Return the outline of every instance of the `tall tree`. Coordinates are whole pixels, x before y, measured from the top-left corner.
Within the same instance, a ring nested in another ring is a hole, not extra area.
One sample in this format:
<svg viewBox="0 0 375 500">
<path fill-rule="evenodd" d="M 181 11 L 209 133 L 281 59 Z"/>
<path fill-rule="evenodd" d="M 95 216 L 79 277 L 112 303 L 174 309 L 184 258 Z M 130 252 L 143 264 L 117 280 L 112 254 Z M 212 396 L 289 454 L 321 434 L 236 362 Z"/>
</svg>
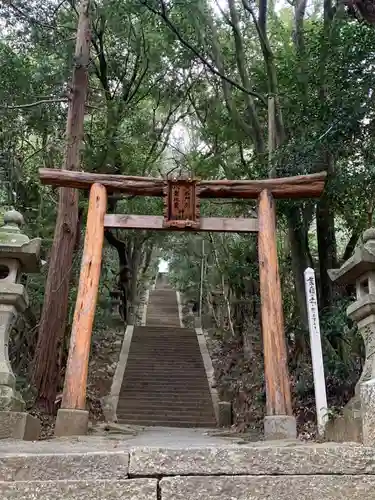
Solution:
<svg viewBox="0 0 375 500">
<path fill-rule="evenodd" d="M 68 306 L 68 297 L 74 250 L 79 232 L 78 191 L 73 189 L 61 188 L 59 194 L 59 204 L 53 244 L 50 258 L 48 275 L 45 290 L 45 298 L 40 323 L 37 347 L 34 360 L 33 381 L 38 392 L 37 402 L 52 413 L 59 381 L 59 352 L 61 340 L 65 332 Z M 88 82 L 88 69 L 90 54 L 90 31 L 89 0 L 82 0 L 80 5 L 72 81 L 67 120 L 66 133 L 66 144 L 64 168 L 68 170 L 78 170 L 80 167 L 81 149 Z"/>
</svg>

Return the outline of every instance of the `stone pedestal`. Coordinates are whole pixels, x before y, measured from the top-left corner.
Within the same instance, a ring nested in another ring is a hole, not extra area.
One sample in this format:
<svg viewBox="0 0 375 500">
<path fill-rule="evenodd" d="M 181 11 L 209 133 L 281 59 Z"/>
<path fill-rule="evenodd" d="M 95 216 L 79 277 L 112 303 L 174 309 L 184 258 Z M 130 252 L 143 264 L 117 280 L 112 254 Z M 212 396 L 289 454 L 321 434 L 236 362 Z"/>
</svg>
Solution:
<svg viewBox="0 0 375 500">
<path fill-rule="evenodd" d="M 23 312 L 26 308 L 27 304 L 27 296 L 23 285 L 16 283 L 12 283 L 2 284 L 0 279 L 0 410 L 7 410 L 23 411 L 24 405 L 22 398 L 15 392 L 15 384 L 16 380 L 9 361 L 9 356 L 8 349 L 10 332 L 18 314 Z"/>
<path fill-rule="evenodd" d="M 26 235 L 22 234 L 19 227 L 23 221 L 22 215 L 15 211 L 11 211 L 4 215 L 4 226 L 0 228 L 0 438 L 12 438 L 34 440 L 39 439 L 40 429 L 39 419 L 24 413 L 25 404 L 21 396 L 16 390 L 16 379 L 10 364 L 8 348 L 10 334 L 17 315 L 24 312 L 28 305 L 28 299 L 25 288 L 20 282 L 22 273 L 39 272 L 41 262 L 39 256 L 41 239 L 30 240 Z"/>
<path fill-rule="evenodd" d="M 219 401 L 218 404 L 218 423 L 219 427 L 230 427 L 232 424 L 232 403 L 229 401 Z"/>
<path fill-rule="evenodd" d="M 110 394 L 101 398 L 101 401 L 100 399 L 102 409 L 105 419 L 106 422 L 117 422 L 116 410 L 117 406 L 118 398 Z"/>
<path fill-rule="evenodd" d="M 363 439 L 362 426 L 362 418 L 361 403 L 359 397 L 356 399 L 352 399 L 344 409 L 342 415 L 337 416 L 333 419 L 328 421 L 326 428 L 325 437 L 329 442 L 353 442 L 362 443 Z"/>
<path fill-rule="evenodd" d="M 375 446 L 375 378 L 370 379 L 362 384 L 360 389 L 362 422 L 363 444 L 366 446 Z"/>
<path fill-rule="evenodd" d="M 41 425 L 39 419 L 25 412 L 13 411 L 0 411 L 0 439 L 18 439 L 32 441 L 39 440 L 40 436 Z"/>
<path fill-rule="evenodd" d="M 69 409 L 59 409 L 58 412 L 55 427 L 55 436 L 60 437 L 86 435 L 88 431 L 89 412 L 85 410 Z"/>
<path fill-rule="evenodd" d="M 266 416 L 264 419 L 264 434 L 266 440 L 293 440 L 297 438 L 296 420 L 294 416 Z"/>
<path fill-rule="evenodd" d="M 365 349 L 365 361 L 361 375 L 356 385 L 355 394 L 344 409 L 343 415 L 336 418 L 327 425 L 327 438 L 342 441 L 349 441 L 368 440 L 370 426 L 369 409 L 371 405 L 372 382 L 375 378 L 375 228 L 369 228 L 363 235 L 361 245 L 356 248 L 354 255 L 337 270 L 330 270 L 331 279 L 340 285 L 356 284 L 356 301 L 347 308 L 347 316 L 357 323 L 359 332 L 363 338 Z M 375 400 L 373 407 L 375 410 Z"/>
<path fill-rule="evenodd" d="M 350 319 L 357 323 L 359 332 L 363 338 L 365 349 L 365 361 L 361 375 L 356 385 L 355 392 L 355 397 L 358 401 L 360 397 L 360 387 L 362 383 L 370 380 L 374 374 L 375 348 L 375 294 L 370 293 L 360 297 L 352 304 L 347 309 L 347 314 Z"/>
</svg>

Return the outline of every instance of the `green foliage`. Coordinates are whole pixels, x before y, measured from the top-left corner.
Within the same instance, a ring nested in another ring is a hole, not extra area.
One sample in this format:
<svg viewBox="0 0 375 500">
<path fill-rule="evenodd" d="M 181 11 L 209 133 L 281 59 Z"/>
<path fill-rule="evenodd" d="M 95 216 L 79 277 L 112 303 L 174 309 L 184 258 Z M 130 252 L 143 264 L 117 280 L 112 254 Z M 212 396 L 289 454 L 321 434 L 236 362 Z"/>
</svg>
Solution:
<svg viewBox="0 0 375 500">
<path fill-rule="evenodd" d="M 373 77 L 375 29 L 349 20 L 338 10 L 327 28 L 319 5 L 302 23 L 302 44 L 297 43 L 293 8 L 288 6 L 276 11 L 270 3 L 266 36 L 270 47 L 265 51 L 250 12 L 244 8 L 245 2 L 233 2 L 238 16 L 238 32 L 226 6 L 221 12 L 206 0 L 164 2 L 160 0 L 102 0 L 91 4 L 92 28 L 91 60 L 81 169 L 92 172 L 159 177 L 169 172 L 183 172 L 209 179 L 266 177 L 273 166 L 280 177 L 330 169 L 326 195 L 334 223 L 333 231 L 337 246 L 335 266 L 348 252 L 349 256 L 362 230 L 372 223 L 375 186 Z M 17 207 L 26 217 L 28 234 L 44 238 L 43 256 L 47 259 L 53 237 L 57 208 L 57 191 L 39 184 L 38 167 L 61 167 L 64 162 L 64 138 L 77 18 L 75 2 L 18 0 L 17 6 L 1 4 L 0 11 L 5 27 L 0 38 L 0 160 L 0 205 Z M 259 283 L 256 240 L 252 235 L 169 234 L 115 231 L 114 235 L 122 248 L 107 244 L 101 282 L 98 324 L 106 323 L 111 293 L 118 277 L 121 263 L 132 269 L 132 283 L 128 283 L 130 302 L 136 302 L 136 290 L 154 275 L 158 255 L 170 260 L 172 280 L 191 300 L 200 301 L 202 263 L 204 268 L 202 288 L 204 309 L 220 332 L 234 334 L 245 343 L 250 335 L 260 344 Z M 323 228 L 317 226 L 315 201 L 277 203 L 278 245 L 288 343 L 296 365 L 308 356 L 308 336 L 301 315 L 301 295 L 295 274 L 308 262 L 321 271 L 322 251 L 315 238 Z M 356 372 L 362 346 L 353 328 L 348 327 L 345 315 L 346 291 L 321 315 L 328 374 L 343 378 Z M 109 212 L 162 215 L 162 200 L 145 197 L 109 198 Z M 253 202 L 212 201 L 201 203 L 203 216 L 254 217 L 256 208 Z M 267 146 L 268 124 L 267 95 L 277 96 L 277 111 L 282 118 L 283 134 L 268 164 Z M 29 279 L 33 306 L 38 317 L 43 299 L 43 276 Z M 76 256 L 70 296 L 70 321 L 74 306 L 80 255 Z M 297 229 L 306 247 L 291 255 L 291 229 Z M 87 195 L 81 195 L 80 206 L 86 213 Z M 259 127 L 261 147 L 255 142 L 256 121 Z"/>
</svg>

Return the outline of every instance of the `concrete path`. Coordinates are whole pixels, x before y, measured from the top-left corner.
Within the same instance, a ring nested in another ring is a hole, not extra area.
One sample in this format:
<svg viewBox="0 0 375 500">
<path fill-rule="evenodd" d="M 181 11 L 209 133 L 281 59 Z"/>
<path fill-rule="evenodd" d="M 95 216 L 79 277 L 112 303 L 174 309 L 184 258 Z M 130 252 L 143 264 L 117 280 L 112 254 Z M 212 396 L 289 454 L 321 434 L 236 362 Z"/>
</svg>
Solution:
<svg viewBox="0 0 375 500">
<path fill-rule="evenodd" d="M 152 427 L 146 428 L 124 427 L 124 433 L 111 431 L 102 435 L 81 436 L 66 438 L 60 438 L 35 442 L 8 440 L 1 440 L 0 456 L 4 454 L 55 453 L 110 451 L 116 451 L 127 450 L 134 447 L 181 449 L 181 448 L 218 447 L 238 444 L 238 437 L 229 437 L 211 436 L 209 429 Z M 121 426 L 111 426 L 112 429 L 121 428 Z"/>
</svg>

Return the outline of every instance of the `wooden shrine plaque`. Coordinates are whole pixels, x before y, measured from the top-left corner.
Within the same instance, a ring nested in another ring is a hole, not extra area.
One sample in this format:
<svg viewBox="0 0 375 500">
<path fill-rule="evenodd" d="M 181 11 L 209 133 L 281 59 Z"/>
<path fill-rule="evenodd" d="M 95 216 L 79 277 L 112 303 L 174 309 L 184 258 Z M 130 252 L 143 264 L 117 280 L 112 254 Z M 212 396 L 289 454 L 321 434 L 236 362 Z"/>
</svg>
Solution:
<svg viewBox="0 0 375 500">
<path fill-rule="evenodd" d="M 163 193 L 164 199 L 164 217 L 163 226 L 167 228 L 186 229 L 184 228 L 200 229 L 200 204 L 198 183 L 197 179 L 186 179 L 176 178 L 165 180 Z"/>
</svg>

